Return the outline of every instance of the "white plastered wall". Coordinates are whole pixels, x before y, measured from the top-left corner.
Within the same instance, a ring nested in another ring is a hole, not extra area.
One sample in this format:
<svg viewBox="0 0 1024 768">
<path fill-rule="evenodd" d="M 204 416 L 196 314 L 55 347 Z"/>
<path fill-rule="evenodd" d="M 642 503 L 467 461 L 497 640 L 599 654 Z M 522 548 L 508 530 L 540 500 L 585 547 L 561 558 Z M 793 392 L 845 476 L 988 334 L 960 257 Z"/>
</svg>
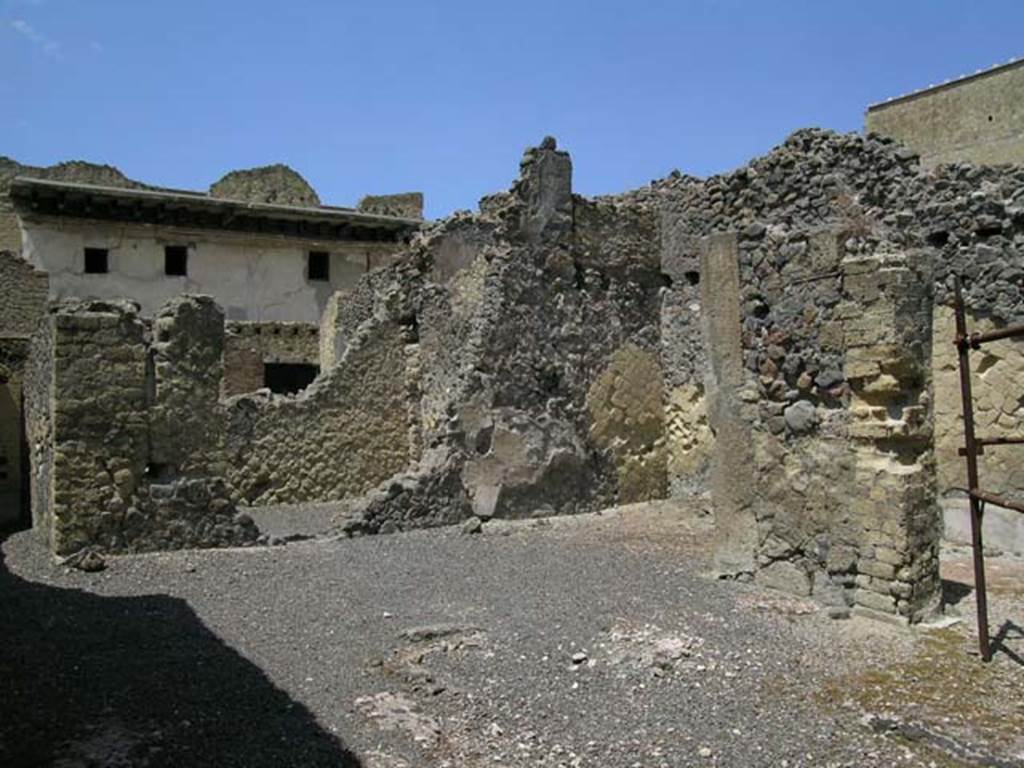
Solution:
<svg viewBox="0 0 1024 768">
<path fill-rule="evenodd" d="M 49 273 L 51 298 L 130 298 L 140 303 L 144 315 L 151 315 L 170 298 L 185 293 L 211 294 L 224 309 L 228 319 L 251 321 L 284 321 L 317 323 L 330 295 L 338 289 L 352 287 L 367 268 L 381 265 L 402 246 L 397 244 L 345 243 L 145 225 L 135 225 L 62 218 L 22 218 L 23 255 L 31 263 Z M 181 244 L 188 247 L 188 277 L 165 275 L 164 246 Z M 330 252 L 330 281 L 307 280 L 307 254 L 311 249 Z M 87 246 L 109 249 L 108 274 L 84 273 L 84 250 Z"/>
</svg>

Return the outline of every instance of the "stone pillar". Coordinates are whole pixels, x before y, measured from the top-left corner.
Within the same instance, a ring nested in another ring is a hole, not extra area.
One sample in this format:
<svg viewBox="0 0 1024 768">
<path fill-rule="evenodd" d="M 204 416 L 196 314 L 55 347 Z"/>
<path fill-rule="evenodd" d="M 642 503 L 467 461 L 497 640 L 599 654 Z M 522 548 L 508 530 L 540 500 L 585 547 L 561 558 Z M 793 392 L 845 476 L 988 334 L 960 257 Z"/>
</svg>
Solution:
<svg viewBox="0 0 1024 768">
<path fill-rule="evenodd" d="M 936 494 L 931 397 L 931 278 L 919 272 L 926 260 L 903 254 L 883 254 L 845 259 L 843 265 L 847 318 L 843 324 L 847 353 L 844 373 L 852 388 L 850 436 L 855 453 L 855 494 L 851 501 L 853 518 L 859 522 L 861 534 L 854 599 L 856 612 L 895 616 L 904 621 L 919 621 L 933 608 L 939 594 L 938 551 L 941 528 Z"/>
<path fill-rule="evenodd" d="M 749 575 L 754 571 L 758 539 L 757 522 L 753 506 L 755 486 L 751 423 L 754 417 L 748 413 L 749 407 L 741 398 L 741 390 L 746 380 L 741 339 L 739 277 L 737 242 L 734 235 L 722 234 L 707 238 L 701 242 L 700 289 L 702 329 L 709 366 L 705 385 L 708 407 L 708 420 L 715 438 L 711 470 L 711 483 L 715 525 L 714 542 L 716 569 L 723 576 Z"/>
</svg>

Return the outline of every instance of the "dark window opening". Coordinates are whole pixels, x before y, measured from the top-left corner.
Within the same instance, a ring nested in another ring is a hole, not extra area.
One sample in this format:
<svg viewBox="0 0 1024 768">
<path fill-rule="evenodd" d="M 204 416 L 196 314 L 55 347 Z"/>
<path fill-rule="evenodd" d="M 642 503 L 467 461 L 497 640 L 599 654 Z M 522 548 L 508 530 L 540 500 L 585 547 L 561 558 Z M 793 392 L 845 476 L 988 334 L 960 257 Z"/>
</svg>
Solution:
<svg viewBox="0 0 1024 768">
<path fill-rule="evenodd" d="M 178 474 L 177 469 L 174 465 L 167 463 L 149 462 L 146 468 L 146 475 L 154 482 L 163 484 L 171 482 Z"/>
<path fill-rule="evenodd" d="M 934 247 L 944 247 L 949 241 L 950 236 L 948 231 L 938 230 L 928 234 L 926 238 L 928 244 Z"/>
<path fill-rule="evenodd" d="M 109 253 L 108 249 L 102 248 L 86 247 L 84 250 L 84 272 L 88 274 L 103 274 L 108 273 L 109 269 L 108 257 Z"/>
<path fill-rule="evenodd" d="M 310 251 L 308 254 L 308 279 L 312 281 L 329 281 L 329 253 L 325 251 Z"/>
<path fill-rule="evenodd" d="M 993 116 L 991 115 L 989 115 L 987 119 L 989 123 L 990 122 L 993 122 Z"/>
<path fill-rule="evenodd" d="M 172 276 L 187 276 L 187 272 L 188 250 L 186 246 L 180 245 L 168 245 L 164 247 L 165 259 L 165 275 Z"/>
<path fill-rule="evenodd" d="M 293 394 L 304 390 L 317 376 L 319 372 L 319 366 L 311 364 L 299 363 L 264 363 L 264 386 L 276 394 Z"/>
<path fill-rule="evenodd" d="M 583 267 L 579 262 L 574 260 L 573 264 L 574 274 L 574 285 L 577 290 L 584 290 L 586 285 L 585 275 L 585 271 Z"/>
<path fill-rule="evenodd" d="M 700 279 L 700 275 L 698 271 L 687 271 L 684 275 L 687 281 L 690 286 L 695 286 L 699 285 Z"/>
<path fill-rule="evenodd" d="M 976 227 L 976 236 L 981 239 L 985 239 L 991 237 L 999 235 L 1002 233 L 1002 225 L 1000 221 L 996 220 L 995 221 L 984 223 Z"/>
</svg>

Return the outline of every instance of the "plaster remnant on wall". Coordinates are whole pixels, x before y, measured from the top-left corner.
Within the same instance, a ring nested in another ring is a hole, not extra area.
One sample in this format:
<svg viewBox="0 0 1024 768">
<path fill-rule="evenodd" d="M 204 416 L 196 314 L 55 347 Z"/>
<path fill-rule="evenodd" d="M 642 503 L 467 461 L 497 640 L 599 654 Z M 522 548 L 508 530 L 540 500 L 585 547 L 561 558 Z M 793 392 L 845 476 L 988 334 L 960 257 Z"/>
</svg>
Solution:
<svg viewBox="0 0 1024 768">
<path fill-rule="evenodd" d="M 667 471 L 670 477 L 704 478 L 712 452 L 714 436 L 708 422 L 707 403 L 702 382 L 681 385 L 673 388 L 668 392 L 665 407 L 667 461 Z"/>
<path fill-rule="evenodd" d="M 666 491 L 664 411 L 662 389 L 662 372 L 658 355 L 628 343 L 612 355 L 607 366 L 598 376 L 588 390 L 586 402 L 591 421 L 590 434 L 596 445 L 610 453 L 617 469 L 620 503 L 626 503 L 663 497 Z"/>
</svg>

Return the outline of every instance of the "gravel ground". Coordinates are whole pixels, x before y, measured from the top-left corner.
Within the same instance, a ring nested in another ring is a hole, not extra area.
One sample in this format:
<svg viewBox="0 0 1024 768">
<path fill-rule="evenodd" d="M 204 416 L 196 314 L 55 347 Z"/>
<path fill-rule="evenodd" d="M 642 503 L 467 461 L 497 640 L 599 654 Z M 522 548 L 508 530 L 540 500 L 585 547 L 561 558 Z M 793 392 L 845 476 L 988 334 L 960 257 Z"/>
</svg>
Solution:
<svg viewBox="0 0 1024 768">
<path fill-rule="evenodd" d="M 1004 628 L 1003 647 L 993 664 L 983 669 L 971 649 L 970 599 L 958 585 L 962 556 L 952 554 L 949 593 L 968 621 L 942 631 L 914 632 L 860 619 L 834 623 L 805 601 L 707 577 L 707 520 L 663 505 L 643 505 L 597 515 L 485 526 L 483 535 L 462 535 L 458 528 L 355 539 L 296 541 L 283 546 L 109 558 L 107 571 L 89 574 L 56 567 L 29 531 L 10 536 L 0 548 L 0 681 L 0 765 L 7 766 L 506 766 L 896 766 L 1023 765 L 1024 638 L 1009 618 L 1022 615 L 1018 561 L 996 563 L 1008 577 L 993 602 L 993 625 Z M 288 521 L 278 521 L 277 535 L 288 535 Z"/>
</svg>

